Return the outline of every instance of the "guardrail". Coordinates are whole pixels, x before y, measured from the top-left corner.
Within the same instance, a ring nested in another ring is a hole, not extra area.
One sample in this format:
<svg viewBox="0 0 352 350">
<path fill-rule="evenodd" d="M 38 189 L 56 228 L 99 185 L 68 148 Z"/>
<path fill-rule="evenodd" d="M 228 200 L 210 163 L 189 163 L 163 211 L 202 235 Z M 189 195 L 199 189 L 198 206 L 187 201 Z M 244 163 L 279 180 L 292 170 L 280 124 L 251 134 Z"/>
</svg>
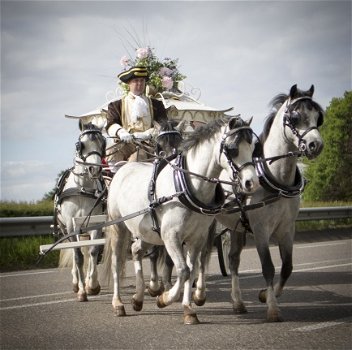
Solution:
<svg viewBox="0 0 352 350">
<path fill-rule="evenodd" d="M 52 233 L 50 226 L 53 224 L 53 216 L 40 216 L 36 217 L 22 217 L 0 218 L 0 238 L 5 237 L 31 236 L 38 235 L 46 235 Z M 331 220 L 336 219 L 352 218 L 352 206 L 343 206 L 341 207 L 324 207 L 302 208 L 300 209 L 297 221 Z"/>
</svg>

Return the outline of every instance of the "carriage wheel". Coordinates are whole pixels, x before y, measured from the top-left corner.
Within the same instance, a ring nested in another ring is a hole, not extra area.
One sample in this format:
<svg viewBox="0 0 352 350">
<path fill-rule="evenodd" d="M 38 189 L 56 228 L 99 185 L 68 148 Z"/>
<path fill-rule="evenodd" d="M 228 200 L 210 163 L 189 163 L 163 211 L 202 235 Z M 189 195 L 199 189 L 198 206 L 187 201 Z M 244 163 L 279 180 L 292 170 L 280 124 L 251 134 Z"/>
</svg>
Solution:
<svg viewBox="0 0 352 350">
<path fill-rule="evenodd" d="M 215 244 L 217 248 L 219 265 L 220 266 L 220 270 L 223 276 L 228 276 L 229 268 L 229 261 L 228 256 L 230 249 L 230 233 L 228 229 L 225 229 L 217 236 L 215 240 Z"/>
</svg>

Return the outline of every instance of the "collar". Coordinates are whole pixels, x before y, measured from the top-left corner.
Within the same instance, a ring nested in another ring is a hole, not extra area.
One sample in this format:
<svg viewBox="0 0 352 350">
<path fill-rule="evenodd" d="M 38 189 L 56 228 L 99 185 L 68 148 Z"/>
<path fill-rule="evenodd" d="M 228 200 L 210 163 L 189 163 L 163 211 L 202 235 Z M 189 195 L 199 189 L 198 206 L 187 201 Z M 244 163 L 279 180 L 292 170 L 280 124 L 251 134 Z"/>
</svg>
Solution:
<svg viewBox="0 0 352 350">
<path fill-rule="evenodd" d="M 179 197 L 180 202 L 189 209 L 198 213 L 208 215 L 215 215 L 220 213 L 224 204 L 225 200 L 225 195 L 222 187 L 220 183 L 216 184 L 215 196 L 213 202 L 208 204 L 203 203 L 197 199 L 195 195 L 190 191 L 189 186 L 189 178 L 186 178 L 185 171 L 181 171 L 186 168 L 185 158 L 181 153 L 175 160 L 176 165 L 182 170 L 174 169 L 174 183 L 176 192 L 183 192 Z"/>
</svg>

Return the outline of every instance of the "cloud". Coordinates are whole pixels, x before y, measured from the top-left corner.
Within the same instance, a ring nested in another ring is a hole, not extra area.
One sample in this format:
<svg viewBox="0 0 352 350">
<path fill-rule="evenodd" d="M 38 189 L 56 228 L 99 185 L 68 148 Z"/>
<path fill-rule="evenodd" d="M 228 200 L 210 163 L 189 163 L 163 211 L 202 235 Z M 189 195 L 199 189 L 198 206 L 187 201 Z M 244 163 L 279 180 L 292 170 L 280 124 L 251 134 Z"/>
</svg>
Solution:
<svg viewBox="0 0 352 350">
<path fill-rule="evenodd" d="M 10 200 L 15 199 L 19 201 L 27 201 L 38 200 L 42 198 L 44 194 L 50 191 L 54 188 L 56 180 L 58 174 L 53 163 L 36 161 L 22 161 L 18 162 L 14 161 L 8 161 L 3 164 L 1 172 L 1 200 Z"/>
<path fill-rule="evenodd" d="M 268 103 L 277 93 L 287 93 L 293 83 L 304 89 L 315 83 L 317 101 L 325 108 L 333 97 L 342 96 L 345 90 L 351 89 L 351 3 L 343 1 L 264 1 L 224 1 L 172 2 L 96 1 L 2 1 L 1 6 L 1 86 L 1 138 L 3 169 L 11 162 L 26 162 L 27 170 L 26 182 L 33 191 L 37 187 L 35 198 L 41 198 L 60 171 L 72 165 L 72 154 L 79 132 L 76 121 L 64 118 L 65 114 L 83 114 L 105 103 L 107 92 L 116 90 L 120 56 L 133 52 L 136 42 L 152 45 L 159 57 L 179 57 L 180 71 L 187 75 L 186 83 L 201 90 L 201 102 L 217 108 L 232 107 L 245 118 L 255 116 L 252 125 L 256 132 L 261 131 L 264 118 L 268 112 Z M 11 198 L 18 198 L 22 193 L 13 191 L 22 179 L 14 177 L 11 187 L 1 186 Z M 42 169 L 45 179 L 29 171 L 30 166 L 37 170 L 40 163 L 53 164 Z M 39 181 L 46 184 L 45 189 L 38 185 Z"/>
</svg>

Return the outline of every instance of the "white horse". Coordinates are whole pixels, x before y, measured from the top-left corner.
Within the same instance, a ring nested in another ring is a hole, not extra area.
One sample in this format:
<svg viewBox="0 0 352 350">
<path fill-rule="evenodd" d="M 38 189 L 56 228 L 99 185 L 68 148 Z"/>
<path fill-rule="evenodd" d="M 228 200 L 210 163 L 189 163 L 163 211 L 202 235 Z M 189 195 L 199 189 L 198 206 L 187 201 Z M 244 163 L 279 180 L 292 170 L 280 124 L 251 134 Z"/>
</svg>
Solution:
<svg viewBox="0 0 352 350">
<path fill-rule="evenodd" d="M 300 196 L 305 184 L 297 166 L 297 156 L 303 154 L 311 159 L 319 155 L 323 147 L 323 142 L 318 129 L 323 122 L 323 110 L 312 98 L 314 91 L 314 85 L 307 91 L 300 91 L 295 84 L 290 90 L 289 95 L 281 94 L 275 97 L 272 101 L 273 112 L 267 118 L 260 138 L 262 146 L 255 158 L 257 172 L 261 185 L 257 191 L 248 198 L 247 204 L 260 207 L 256 209 L 246 211 L 247 220 L 254 235 L 255 242 L 262 266 L 262 270 L 266 283 L 266 289 L 261 291 L 259 295 L 260 302 L 267 302 L 267 321 L 281 321 L 282 317 L 278 305 L 277 298 L 282 294 L 284 286 L 292 272 L 292 255 L 295 230 L 295 222 L 300 208 Z M 231 234 L 231 246 L 229 256 L 229 264 L 232 280 L 232 290 L 231 295 L 234 312 L 239 313 L 248 312 L 242 300 L 239 284 L 238 270 L 240 262 L 240 255 L 245 242 L 245 233 L 243 229 Z M 274 287 L 275 268 L 272 261 L 269 246 L 269 240 L 271 236 L 275 237 L 278 243 L 282 264 L 280 278 Z M 240 213 L 230 215 L 218 215 L 216 219 L 231 230 L 235 229 L 240 218 Z"/>
<path fill-rule="evenodd" d="M 102 161 L 105 151 L 105 139 L 100 130 L 94 125 L 90 123 L 85 125 L 81 124 L 81 133 L 76 144 L 76 153 L 74 167 L 68 171 L 67 175 L 61 179 L 61 187 L 57 192 L 55 196 L 55 216 L 62 235 L 72 234 L 74 230 L 72 219 L 78 217 L 103 214 L 103 205 L 102 198 L 104 194 L 104 189 L 103 180 L 101 175 L 102 167 Z M 89 250 L 89 258 L 87 266 L 86 277 L 84 274 L 84 256 L 81 248 L 70 249 L 61 251 L 60 257 L 59 266 L 67 266 L 68 260 L 72 260 L 73 291 L 77 293 L 77 297 L 79 301 L 87 301 L 87 295 L 97 295 L 100 291 L 100 285 L 98 280 L 97 263 L 100 246 L 92 246 Z M 102 229 L 88 232 L 87 238 L 93 239 L 102 237 Z M 70 240 L 79 240 L 79 236 L 74 236 Z M 86 224 L 89 225 L 89 219 Z"/>
<path fill-rule="evenodd" d="M 146 163 L 128 163 L 117 172 L 111 184 L 108 196 L 108 220 L 121 220 L 117 225 L 111 226 L 107 233 L 106 254 L 106 268 L 112 268 L 114 287 L 112 304 L 116 314 L 123 317 L 126 313 L 120 294 L 120 277 L 126 257 L 127 248 L 131 237 L 139 239 L 141 243 L 165 246 L 176 267 L 177 280 L 173 287 L 157 298 L 158 307 L 164 307 L 179 299 L 182 287 L 184 287 L 183 303 L 185 324 L 195 324 L 199 322 L 191 303 L 191 290 L 194 277 L 194 267 L 200 251 L 207 240 L 208 229 L 214 219 L 212 214 L 214 210 L 223 204 L 223 193 L 221 187 L 214 179 L 225 169 L 234 183 L 239 183 L 244 191 L 250 193 L 258 187 L 258 179 L 252 163 L 252 155 L 254 144 L 249 124 L 238 118 L 233 118 L 228 122 L 217 120 L 195 131 L 183 144 L 184 151 L 180 156 L 163 168 L 157 178 L 155 193 L 158 200 L 163 203 L 155 207 L 155 215 L 160 225 L 160 232 L 153 231 L 153 221 L 149 212 L 127 220 L 123 219 L 129 214 L 148 208 L 150 202 L 147 195 L 153 166 Z M 136 292 L 132 299 L 133 308 L 138 311 L 142 309 L 145 287 L 140 253 L 135 248 L 132 252 L 136 276 Z M 186 258 L 182 246 L 184 242 L 187 252 Z"/>
</svg>

